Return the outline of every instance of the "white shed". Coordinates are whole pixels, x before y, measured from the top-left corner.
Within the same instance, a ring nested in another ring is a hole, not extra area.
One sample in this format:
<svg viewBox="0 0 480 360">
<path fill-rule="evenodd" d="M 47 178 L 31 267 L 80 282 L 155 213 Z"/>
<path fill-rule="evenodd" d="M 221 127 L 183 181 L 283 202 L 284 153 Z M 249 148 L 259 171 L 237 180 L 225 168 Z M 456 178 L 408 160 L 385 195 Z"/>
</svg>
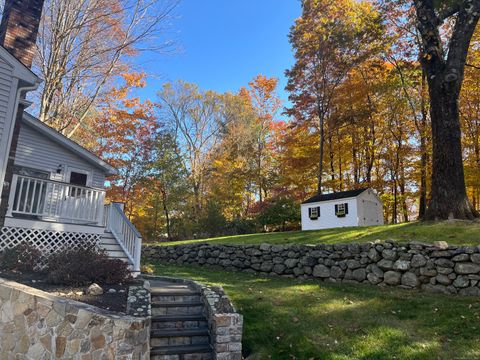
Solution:
<svg viewBox="0 0 480 360">
<path fill-rule="evenodd" d="M 316 230 L 343 227 L 382 225 L 384 224 L 383 213 L 383 206 L 382 202 L 374 190 L 369 188 L 368 188 L 325 194 L 317 195 L 305 201 L 301 205 L 301 212 L 302 230 Z"/>
</svg>

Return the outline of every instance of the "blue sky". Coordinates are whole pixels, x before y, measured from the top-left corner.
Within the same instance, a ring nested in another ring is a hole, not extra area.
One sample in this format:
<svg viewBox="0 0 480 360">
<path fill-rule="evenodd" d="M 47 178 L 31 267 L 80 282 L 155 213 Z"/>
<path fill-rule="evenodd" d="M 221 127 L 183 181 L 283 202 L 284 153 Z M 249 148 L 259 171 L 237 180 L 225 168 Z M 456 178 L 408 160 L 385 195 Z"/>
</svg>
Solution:
<svg viewBox="0 0 480 360">
<path fill-rule="evenodd" d="M 293 57 L 287 36 L 291 25 L 300 14 L 300 0 L 182 0 L 176 11 L 176 18 L 173 23 L 171 31 L 179 50 L 168 56 L 150 53 L 142 54 L 137 60 L 148 74 L 153 74 L 149 79 L 147 88 L 142 90 L 141 96 L 156 99 L 155 93 L 163 83 L 180 79 L 198 84 L 202 89 L 211 89 L 219 92 L 236 91 L 242 86 L 246 86 L 251 79 L 258 74 L 280 78 L 279 93 L 283 100 L 286 100 L 284 71 L 292 65 Z"/>
</svg>

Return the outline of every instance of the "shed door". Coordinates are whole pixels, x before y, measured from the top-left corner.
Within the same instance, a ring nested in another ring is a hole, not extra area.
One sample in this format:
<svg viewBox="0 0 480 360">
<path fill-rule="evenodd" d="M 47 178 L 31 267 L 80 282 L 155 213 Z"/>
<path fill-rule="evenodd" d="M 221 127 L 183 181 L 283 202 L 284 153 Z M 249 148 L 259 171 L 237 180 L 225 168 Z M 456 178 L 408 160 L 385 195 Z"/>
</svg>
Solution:
<svg viewBox="0 0 480 360">
<path fill-rule="evenodd" d="M 377 203 L 373 202 L 374 201 L 365 200 L 363 205 L 364 207 L 364 217 L 365 225 L 374 225 L 378 224 L 379 221 L 378 216 L 378 207 Z"/>
</svg>

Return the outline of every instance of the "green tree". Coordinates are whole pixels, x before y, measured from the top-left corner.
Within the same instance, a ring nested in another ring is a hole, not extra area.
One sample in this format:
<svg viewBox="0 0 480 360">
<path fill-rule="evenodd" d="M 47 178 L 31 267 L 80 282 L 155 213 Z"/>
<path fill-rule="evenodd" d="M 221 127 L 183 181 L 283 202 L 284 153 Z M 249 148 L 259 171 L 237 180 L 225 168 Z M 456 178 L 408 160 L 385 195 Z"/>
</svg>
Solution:
<svg viewBox="0 0 480 360">
<path fill-rule="evenodd" d="M 298 224 L 300 220 L 300 212 L 298 204 L 289 198 L 280 196 L 272 199 L 265 204 L 257 218 L 258 222 L 265 228 L 271 228 L 285 230 L 288 223 Z"/>
<path fill-rule="evenodd" d="M 156 140 L 156 145 L 150 170 L 151 174 L 150 181 L 155 188 L 155 193 L 153 199 L 153 205 L 155 210 L 154 225 L 154 235 L 157 235 L 158 230 L 157 223 L 157 213 L 156 208 L 157 204 L 161 204 L 161 206 L 165 222 L 165 226 L 168 239 L 172 240 L 171 222 L 172 212 L 181 213 L 181 208 L 185 206 L 184 200 L 188 191 L 187 173 L 183 165 L 182 160 L 178 152 L 178 147 L 173 134 L 169 132 L 160 132 Z"/>
</svg>

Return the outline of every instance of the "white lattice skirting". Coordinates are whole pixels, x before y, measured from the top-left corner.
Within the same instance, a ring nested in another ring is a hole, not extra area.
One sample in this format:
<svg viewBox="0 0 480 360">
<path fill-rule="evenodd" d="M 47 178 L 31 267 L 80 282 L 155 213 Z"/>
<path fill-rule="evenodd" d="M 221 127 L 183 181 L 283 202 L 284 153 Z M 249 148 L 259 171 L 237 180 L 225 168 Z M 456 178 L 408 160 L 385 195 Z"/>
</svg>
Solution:
<svg viewBox="0 0 480 360">
<path fill-rule="evenodd" d="M 98 245 L 101 239 L 101 235 L 97 234 L 73 232 L 64 232 L 49 230 L 34 229 L 15 227 L 3 227 L 0 232 L 0 251 L 7 248 L 12 248 L 20 244 L 25 242 L 37 248 L 42 254 L 41 264 L 44 265 L 46 260 L 49 255 L 63 249 L 74 249 L 89 246 Z"/>
</svg>

